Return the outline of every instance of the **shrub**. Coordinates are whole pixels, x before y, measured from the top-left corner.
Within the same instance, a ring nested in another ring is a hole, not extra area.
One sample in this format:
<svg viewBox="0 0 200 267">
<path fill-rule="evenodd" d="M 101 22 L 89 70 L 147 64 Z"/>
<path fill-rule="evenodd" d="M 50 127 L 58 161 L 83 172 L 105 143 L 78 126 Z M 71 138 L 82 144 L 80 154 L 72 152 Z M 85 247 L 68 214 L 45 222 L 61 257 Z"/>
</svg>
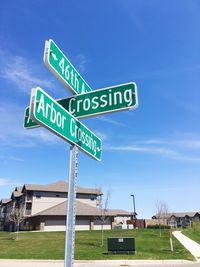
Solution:
<svg viewBox="0 0 200 267">
<path fill-rule="evenodd" d="M 147 228 L 150 229 L 160 229 L 160 227 L 163 229 L 171 229 L 171 227 L 169 226 L 165 226 L 161 225 L 161 226 L 157 224 L 153 225 L 148 225 Z"/>
</svg>

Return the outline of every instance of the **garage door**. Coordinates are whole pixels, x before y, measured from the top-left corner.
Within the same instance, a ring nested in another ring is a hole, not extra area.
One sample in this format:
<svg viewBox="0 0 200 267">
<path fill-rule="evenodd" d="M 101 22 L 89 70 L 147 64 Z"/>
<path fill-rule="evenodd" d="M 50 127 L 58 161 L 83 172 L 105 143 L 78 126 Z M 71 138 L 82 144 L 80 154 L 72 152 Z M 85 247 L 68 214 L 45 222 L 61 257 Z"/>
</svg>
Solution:
<svg viewBox="0 0 200 267">
<path fill-rule="evenodd" d="M 95 220 L 94 225 L 94 230 L 101 230 L 102 229 L 101 222 L 100 220 Z M 111 224 L 110 220 L 108 220 L 104 222 L 103 229 L 106 230 L 111 230 L 112 228 L 111 229 Z"/>
<path fill-rule="evenodd" d="M 90 230 L 90 220 L 76 220 L 76 224 L 75 229 L 78 230 Z"/>
<path fill-rule="evenodd" d="M 65 231 L 66 229 L 66 224 L 65 220 L 46 220 L 45 222 L 44 231 Z"/>
</svg>

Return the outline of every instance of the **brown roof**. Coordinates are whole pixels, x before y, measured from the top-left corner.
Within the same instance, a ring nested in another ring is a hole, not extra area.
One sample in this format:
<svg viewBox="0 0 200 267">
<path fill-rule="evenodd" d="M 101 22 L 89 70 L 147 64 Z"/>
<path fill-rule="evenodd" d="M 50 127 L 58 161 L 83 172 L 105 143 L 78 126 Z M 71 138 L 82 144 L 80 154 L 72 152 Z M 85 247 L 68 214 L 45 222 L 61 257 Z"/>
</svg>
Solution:
<svg viewBox="0 0 200 267">
<path fill-rule="evenodd" d="M 66 216 L 67 212 L 67 201 L 65 201 L 61 203 L 45 210 L 38 213 L 32 216 L 32 217 L 39 216 Z M 83 203 L 79 201 L 76 201 L 76 215 L 81 216 L 97 216 L 101 213 L 99 213 L 99 209 L 87 204 Z"/>
<path fill-rule="evenodd" d="M 66 216 L 67 206 L 67 200 L 63 202 L 45 210 L 38 213 L 32 216 L 32 217 L 39 216 Z M 90 205 L 89 205 L 77 200 L 76 203 L 76 215 L 79 216 L 100 216 L 101 213 L 99 209 Z M 121 216 L 119 215 L 129 216 L 130 214 L 129 212 L 122 210 L 109 209 L 106 214 L 108 216 Z"/>
<path fill-rule="evenodd" d="M 115 209 L 109 209 L 108 212 L 113 215 L 116 216 L 131 216 L 132 213 L 124 210 L 119 209 L 121 210 Z"/>
<path fill-rule="evenodd" d="M 23 188 L 29 191 L 43 191 L 60 192 L 68 192 L 68 184 L 64 181 L 59 181 L 57 182 L 45 185 L 29 184 L 25 184 Z M 91 188 L 87 188 L 77 187 L 76 192 L 77 190 L 77 193 L 93 194 L 97 195 L 101 195 L 102 193 L 100 190 Z"/>
</svg>

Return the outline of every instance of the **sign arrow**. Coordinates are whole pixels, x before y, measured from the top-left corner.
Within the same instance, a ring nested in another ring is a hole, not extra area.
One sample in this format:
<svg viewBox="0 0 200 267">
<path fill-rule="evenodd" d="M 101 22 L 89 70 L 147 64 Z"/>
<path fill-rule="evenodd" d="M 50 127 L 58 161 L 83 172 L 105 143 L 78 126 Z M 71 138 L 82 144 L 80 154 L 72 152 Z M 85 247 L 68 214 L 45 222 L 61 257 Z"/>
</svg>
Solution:
<svg viewBox="0 0 200 267">
<path fill-rule="evenodd" d="M 57 58 L 56 54 L 55 54 L 51 52 L 51 54 L 54 60 L 58 61 L 58 58 Z"/>
<path fill-rule="evenodd" d="M 45 42 L 44 57 L 44 62 L 47 68 L 74 94 L 77 95 L 92 91 L 92 89 L 91 88 L 81 76 L 69 60 L 63 53 L 55 43 L 54 41 L 50 39 L 50 40 Z"/>
</svg>

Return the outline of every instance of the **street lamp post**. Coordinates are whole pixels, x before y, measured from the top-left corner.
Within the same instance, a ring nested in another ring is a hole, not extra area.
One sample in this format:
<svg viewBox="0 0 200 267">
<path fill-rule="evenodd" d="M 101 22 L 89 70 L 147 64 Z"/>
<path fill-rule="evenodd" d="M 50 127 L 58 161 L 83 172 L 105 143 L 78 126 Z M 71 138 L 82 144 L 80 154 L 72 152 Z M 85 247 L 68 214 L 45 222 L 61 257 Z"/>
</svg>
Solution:
<svg viewBox="0 0 200 267">
<path fill-rule="evenodd" d="M 137 216 L 135 205 L 135 198 L 134 194 L 131 194 L 131 196 L 133 199 L 133 206 L 134 210 L 133 215 L 133 226 L 135 229 L 136 225 L 136 214 Z"/>
</svg>

